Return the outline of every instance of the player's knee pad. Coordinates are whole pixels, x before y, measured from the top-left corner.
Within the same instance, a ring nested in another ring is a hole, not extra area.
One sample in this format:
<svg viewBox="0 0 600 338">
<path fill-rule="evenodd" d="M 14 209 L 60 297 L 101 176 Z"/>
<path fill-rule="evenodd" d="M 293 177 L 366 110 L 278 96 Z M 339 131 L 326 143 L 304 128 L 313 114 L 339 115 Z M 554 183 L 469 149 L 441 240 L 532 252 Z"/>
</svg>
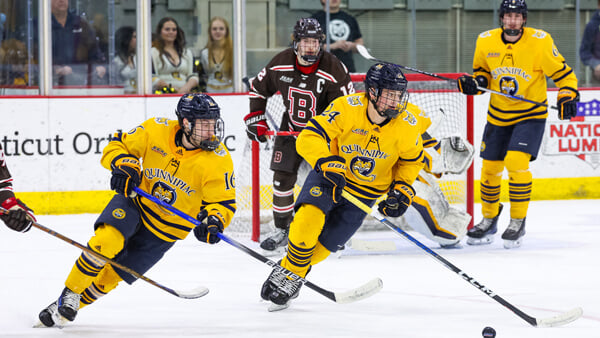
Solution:
<svg viewBox="0 0 600 338">
<path fill-rule="evenodd" d="M 520 172 L 529 170 L 529 163 L 532 155 L 523 152 L 513 151 L 508 151 L 504 161 L 506 167 L 510 174 L 512 172 Z"/>
<path fill-rule="evenodd" d="M 110 225 L 106 224 L 100 224 L 96 229 L 95 234 L 88 243 L 88 246 L 93 250 L 105 256 L 105 257 L 112 258 L 124 248 L 124 244 L 125 240 L 121 232 L 114 227 Z"/>
<path fill-rule="evenodd" d="M 483 159 L 482 163 L 481 176 L 483 181 L 484 177 L 489 180 L 494 182 L 498 182 L 498 185 L 501 180 L 504 167 L 504 161 L 492 161 Z"/>
<path fill-rule="evenodd" d="M 274 185 L 274 189 L 280 191 L 286 191 L 293 190 L 297 179 L 297 173 L 291 173 L 280 171 L 274 171 L 273 178 Z"/>
<path fill-rule="evenodd" d="M 321 209 L 313 205 L 307 204 L 303 204 L 298 210 L 291 224 L 288 237 L 291 243 L 303 243 L 307 247 L 314 247 L 323 228 L 325 220 L 325 215 Z"/>
</svg>

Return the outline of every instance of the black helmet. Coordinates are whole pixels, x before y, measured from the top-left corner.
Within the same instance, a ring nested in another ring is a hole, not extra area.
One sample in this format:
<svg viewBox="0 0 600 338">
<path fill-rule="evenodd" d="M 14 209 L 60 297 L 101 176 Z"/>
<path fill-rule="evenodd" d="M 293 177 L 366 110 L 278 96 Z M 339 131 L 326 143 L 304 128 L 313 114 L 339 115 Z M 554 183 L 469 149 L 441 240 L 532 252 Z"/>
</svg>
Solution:
<svg viewBox="0 0 600 338">
<path fill-rule="evenodd" d="M 296 23 L 294 27 L 293 36 L 294 41 L 293 46 L 294 46 L 294 50 L 298 55 L 298 44 L 302 38 L 313 38 L 318 40 L 320 46 L 319 51 L 317 55 L 311 55 L 301 56 L 306 62 L 313 63 L 317 61 L 322 54 L 322 45 L 325 40 L 325 35 L 319 23 L 316 19 L 312 18 L 300 18 Z"/>
<path fill-rule="evenodd" d="M 220 117 L 220 109 L 216 102 L 208 95 L 201 93 L 190 93 L 182 96 L 179 101 L 175 112 L 178 118 L 179 124 L 185 134 L 189 139 L 195 128 L 195 119 L 212 119 L 216 120 L 214 133 L 214 137 L 208 140 L 201 141 L 199 148 L 206 150 L 213 150 L 217 148 L 224 134 L 224 125 L 223 121 Z M 184 118 L 188 120 L 191 124 L 191 128 L 186 129 L 183 123 Z"/>
<path fill-rule="evenodd" d="M 524 0 L 503 0 L 500 6 L 499 13 L 500 26 L 502 27 L 504 33 L 510 36 L 515 36 L 520 34 L 523 27 L 519 28 L 518 30 L 512 29 L 504 29 L 503 24 L 503 18 L 506 13 L 518 13 L 522 15 L 525 22 L 527 18 L 527 13 L 528 11 L 527 6 Z"/>
<path fill-rule="evenodd" d="M 382 112 L 377 112 L 382 116 L 393 118 L 405 110 L 408 102 L 408 82 L 402 72 L 400 67 L 398 65 L 386 63 L 378 63 L 370 67 L 365 78 L 365 89 L 369 99 L 375 106 L 381 95 L 383 89 L 398 91 L 402 92 L 401 99 L 396 109 L 387 109 Z M 376 97 L 373 101 L 371 97 L 371 93 Z"/>
</svg>

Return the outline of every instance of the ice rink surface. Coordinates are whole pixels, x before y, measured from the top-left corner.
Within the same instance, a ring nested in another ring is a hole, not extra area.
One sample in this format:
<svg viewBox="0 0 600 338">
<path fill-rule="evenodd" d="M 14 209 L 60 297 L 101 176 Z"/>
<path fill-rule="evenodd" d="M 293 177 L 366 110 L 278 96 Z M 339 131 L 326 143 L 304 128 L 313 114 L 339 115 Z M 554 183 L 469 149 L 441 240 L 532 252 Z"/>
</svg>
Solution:
<svg viewBox="0 0 600 338">
<path fill-rule="evenodd" d="M 80 251 L 76 248 L 35 228 L 23 235 L 0 226 L 0 337 L 410 337 L 477 338 L 485 326 L 495 327 L 498 338 L 542 338 L 600 337 L 600 200 L 532 201 L 527 220 L 527 232 L 523 247 L 505 251 L 498 233 L 494 244 L 482 247 L 471 247 L 464 244 L 462 249 L 443 250 L 417 234 L 412 234 L 459 268 L 526 313 L 537 318 L 551 317 L 575 307 L 582 307 L 585 314 L 575 322 L 556 328 L 535 328 L 434 260 L 421 250 L 390 231 L 357 234 L 358 238 L 395 240 L 398 246 L 397 253 L 384 255 L 343 255 L 339 258 L 331 257 L 314 267 L 308 278 L 315 284 L 334 291 L 344 291 L 376 277 L 383 278 L 383 290 L 371 298 L 351 304 L 337 304 L 305 287 L 289 309 L 273 313 L 267 311 L 268 303 L 260 301 L 259 290 L 270 271 L 269 267 L 225 242 L 212 246 L 197 242 L 193 235 L 175 245 L 159 263 L 147 273 L 148 277 L 173 289 L 188 290 L 202 284 L 211 290 L 207 296 L 194 300 L 180 299 L 143 281 L 128 285 L 124 283 L 96 303 L 80 311 L 76 320 L 63 328 L 33 329 L 39 311 L 59 296 L 65 279 Z M 97 215 L 38 216 L 40 223 L 85 244 L 92 234 L 92 224 Z M 506 227 L 510 213 L 506 212 L 500 217 L 500 233 Z M 257 244 L 239 238 L 246 245 L 257 248 Z M 481 217 L 476 205 L 476 222 Z"/>
</svg>

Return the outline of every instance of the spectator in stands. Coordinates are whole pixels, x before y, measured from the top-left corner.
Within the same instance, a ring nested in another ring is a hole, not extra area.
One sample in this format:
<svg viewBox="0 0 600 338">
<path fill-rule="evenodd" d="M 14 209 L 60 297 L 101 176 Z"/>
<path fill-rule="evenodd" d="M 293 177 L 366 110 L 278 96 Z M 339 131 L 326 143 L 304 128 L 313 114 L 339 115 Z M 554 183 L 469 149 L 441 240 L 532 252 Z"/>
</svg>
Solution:
<svg viewBox="0 0 600 338">
<path fill-rule="evenodd" d="M 106 83 L 106 59 L 99 49 L 95 33 L 86 21 L 79 16 L 69 11 L 69 0 L 51 0 L 52 22 L 52 39 L 53 81 L 54 85 L 80 85 L 99 84 Z"/>
<path fill-rule="evenodd" d="M 583 63 L 591 68 L 593 73 L 593 77 L 596 81 L 600 81 L 600 0 L 598 2 L 598 9 L 587 24 L 585 28 L 580 47 L 580 57 Z"/>
<path fill-rule="evenodd" d="M 216 16 L 211 19 L 208 31 L 209 39 L 200 56 L 203 76 L 207 86 L 206 91 L 210 93 L 228 93 L 233 92 L 233 46 L 228 23 L 224 18 Z"/>
<path fill-rule="evenodd" d="M 364 45 L 362 35 L 357 21 L 352 15 L 340 10 L 340 6 L 341 0 L 329 0 L 330 18 L 329 27 L 326 26 L 326 0 L 320 0 L 325 9 L 316 13 L 312 16 L 318 20 L 321 26 L 325 29 L 330 47 L 332 53 L 345 64 L 349 72 L 356 72 L 356 69 L 353 58 L 353 53 L 357 53 L 356 44 Z"/>
<path fill-rule="evenodd" d="M 194 71 L 194 63 L 192 51 L 185 47 L 186 44 L 184 31 L 179 26 L 175 19 L 170 17 L 165 17 L 159 21 L 155 33 L 156 38 L 151 51 L 153 70 L 153 85 L 156 92 L 169 92 L 186 93 L 190 92 L 199 84 L 199 76 Z"/>
<path fill-rule="evenodd" d="M 115 41 L 116 55 L 113 60 L 114 70 L 115 70 L 111 76 L 111 83 L 125 86 L 124 87 L 124 93 L 129 94 L 136 93 L 137 85 L 136 52 L 136 32 L 133 26 L 125 26 L 118 29 L 115 34 Z"/>
</svg>

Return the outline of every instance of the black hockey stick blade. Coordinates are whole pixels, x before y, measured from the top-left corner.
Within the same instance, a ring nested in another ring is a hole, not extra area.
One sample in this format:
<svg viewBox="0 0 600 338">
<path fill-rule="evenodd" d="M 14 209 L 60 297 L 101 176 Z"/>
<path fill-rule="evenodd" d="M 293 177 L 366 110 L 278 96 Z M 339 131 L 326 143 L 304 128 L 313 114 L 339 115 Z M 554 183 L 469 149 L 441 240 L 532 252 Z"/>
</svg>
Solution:
<svg viewBox="0 0 600 338">
<path fill-rule="evenodd" d="M 541 106 L 558 110 L 557 106 L 550 106 L 544 103 L 530 100 L 518 96 L 514 96 L 506 93 L 478 86 L 477 89 L 481 91 L 490 92 L 488 93 L 504 96 L 509 98 L 526 102 L 533 104 L 537 106 Z M 456 83 L 457 80 L 447 77 L 406 66 L 395 64 L 398 66 L 406 70 L 407 70 L 447 81 Z M 357 50 L 362 57 L 368 60 L 376 62 L 387 63 L 392 63 L 382 60 L 378 59 L 372 56 L 369 52 L 365 46 L 358 44 L 356 46 Z"/>
<path fill-rule="evenodd" d="M 277 269 L 292 279 L 301 282 L 309 288 L 331 300 L 337 303 L 350 303 L 370 297 L 382 289 L 383 283 L 380 278 L 375 278 L 361 286 L 344 292 L 334 292 L 323 288 L 303 278 L 284 268 L 275 262 L 222 233 L 218 233 L 218 237 L 229 244 L 246 253 L 269 266 L 273 269 Z M 198 225 L 202 222 L 186 214 L 169 204 L 155 197 L 136 187 L 134 191 L 141 196 L 161 206 L 193 224 Z"/>
<path fill-rule="evenodd" d="M 433 258 L 437 261 L 488 296 L 504 306 L 511 311 L 534 327 L 552 327 L 564 325 L 573 321 L 581 317 L 583 310 L 579 307 L 560 314 L 554 317 L 540 319 L 532 317 L 528 315 L 498 295 L 493 291 L 483 285 L 450 262 L 425 245 L 393 223 L 376 213 L 368 206 L 362 202 L 357 198 L 346 191 L 342 191 L 342 196 L 347 200 L 368 214 L 372 216 L 392 230 L 399 234 L 409 241 L 425 251 Z"/>
<path fill-rule="evenodd" d="M 96 252 L 72 239 L 57 232 L 36 222 L 32 222 L 32 226 L 66 242 L 92 255 L 133 276 L 146 282 L 167 292 L 180 298 L 189 299 L 195 299 L 206 295 L 210 290 L 202 285 L 192 290 L 184 291 L 176 290 L 165 286 L 139 273 L 134 270 L 123 265 L 107 257 Z M 8 211 L 0 206 L 0 212 L 5 213 Z"/>
</svg>

